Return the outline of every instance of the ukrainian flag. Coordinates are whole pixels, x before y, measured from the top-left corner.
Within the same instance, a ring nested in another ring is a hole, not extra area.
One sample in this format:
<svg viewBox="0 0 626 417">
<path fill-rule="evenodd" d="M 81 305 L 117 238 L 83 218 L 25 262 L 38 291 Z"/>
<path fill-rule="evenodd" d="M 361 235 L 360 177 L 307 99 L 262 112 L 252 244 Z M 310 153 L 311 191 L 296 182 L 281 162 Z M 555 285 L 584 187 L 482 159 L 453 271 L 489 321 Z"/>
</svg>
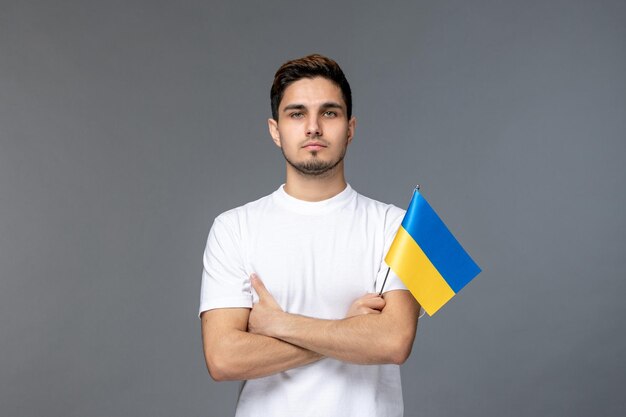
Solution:
<svg viewBox="0 0 626 417">
<path fill-rule="evenodd" d="M 402 223 L 385 258 L 385 262 L 400 278 L 416 299 L 430 316 L 435 313 L 470 281 L 482 271 L 462 247 L 428 203 L 422 196 L 416 188 Z"/>
</svg>

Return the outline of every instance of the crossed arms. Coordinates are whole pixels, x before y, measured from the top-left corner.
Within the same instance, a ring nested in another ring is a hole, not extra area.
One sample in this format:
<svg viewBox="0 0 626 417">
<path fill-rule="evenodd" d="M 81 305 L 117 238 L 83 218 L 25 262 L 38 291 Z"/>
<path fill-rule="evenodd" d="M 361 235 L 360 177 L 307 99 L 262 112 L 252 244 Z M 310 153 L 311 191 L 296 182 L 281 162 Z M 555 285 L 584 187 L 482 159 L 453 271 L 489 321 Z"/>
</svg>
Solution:
<svg viewBox="0 0 626 417">
<path fill-rule="evenodd" d="M 408 291 L 400 290 L 386 292 L 383 299 L 375 294 L 367 294 L 354 301 L 344 319 L 336 320 L 318 319 L 284 312 L 260 280 L 254 273 L 250 280 L 260 300 L 251 308 L 229 308 L 209 310 L 202 313 L 202 333 L 205 361 L 211 377 L 217 381 L 230 380 L 244 380 L 262 377 L 314 362 L 324 357 L 330 357 L 346 362 L 361 364 L 403 363 L 410 354 L 414 339 L 418 320 L 419 305 Z"/>
</svg>

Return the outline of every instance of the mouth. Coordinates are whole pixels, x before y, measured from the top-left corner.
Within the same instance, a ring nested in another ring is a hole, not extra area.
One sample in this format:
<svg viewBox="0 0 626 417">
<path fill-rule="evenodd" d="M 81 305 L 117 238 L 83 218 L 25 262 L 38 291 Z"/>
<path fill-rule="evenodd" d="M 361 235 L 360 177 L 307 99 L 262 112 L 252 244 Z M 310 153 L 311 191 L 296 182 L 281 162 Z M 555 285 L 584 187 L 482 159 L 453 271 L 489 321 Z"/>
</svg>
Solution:
<svg viewBox="0 0 626 417">
<path fill-rule="evenodd" d="M 304 149 L 312 151 L 314 150 L 318 150 L 326 147 L 326 146 L 319 142 L 312 142 L 305 144 L 303 147 Z"/>
</svg>

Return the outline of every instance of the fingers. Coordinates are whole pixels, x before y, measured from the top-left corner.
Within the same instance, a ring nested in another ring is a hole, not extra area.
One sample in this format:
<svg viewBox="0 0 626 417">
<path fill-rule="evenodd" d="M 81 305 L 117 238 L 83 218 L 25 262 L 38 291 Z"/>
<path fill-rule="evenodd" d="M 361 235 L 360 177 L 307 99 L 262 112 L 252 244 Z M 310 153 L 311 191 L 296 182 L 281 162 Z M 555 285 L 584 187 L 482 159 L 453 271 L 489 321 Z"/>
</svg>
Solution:
<svg viewBox="0 0 626 417">
<path fill-rule="evenodd" d="M 363 296 L 356 301 L 361 307 L 365 307 L 367 309 L 381 310 L 386 306 L 386 301 L 375 293 L 371 293 Z"/>
<path fill-rule="evenodd" d="M 351 317 L 363 315 L 376 314 L 381 314 L 381 311 L 377 309 L 370 308 L 360 305 L 362 306 L 355 307 L 353 306 L 348 312 L 346 316 L 347 317 Z"/>
<path fill-rule="evenodd" d="M 353 302 L 349 309 L 346 317 L 350 317 L 359 315 L 376 314 L 380 314 L 386 305 L 386 301 L 375 293 L 369 293 L 360 297 Z"/>
<path fill-rule="evenodd" d="M 368 308 L 380 311 L 381 310 L 385 307 L 386 303 L 386 301 L 381 297 L 372 297 L 374 298 L 370 298 L 363 300 L 363 305 Z"/>
</svg>

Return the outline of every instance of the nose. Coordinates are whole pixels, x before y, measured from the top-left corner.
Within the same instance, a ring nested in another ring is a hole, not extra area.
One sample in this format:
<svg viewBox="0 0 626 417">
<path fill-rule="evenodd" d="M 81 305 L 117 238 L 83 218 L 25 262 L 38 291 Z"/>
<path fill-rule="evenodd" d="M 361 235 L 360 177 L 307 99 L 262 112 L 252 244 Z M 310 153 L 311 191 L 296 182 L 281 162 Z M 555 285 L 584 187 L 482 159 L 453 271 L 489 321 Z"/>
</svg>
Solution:
<svg viewBox="0 0 626 417">
<path fill-rule="evenodd" d="M 318 117 L 313 117 L 309 118 L 308 123 L 306 127 L 306 136 L 309 137 L 317 137 L 322 135 L 322 130 L 317 118 Z"/>
</svg>

